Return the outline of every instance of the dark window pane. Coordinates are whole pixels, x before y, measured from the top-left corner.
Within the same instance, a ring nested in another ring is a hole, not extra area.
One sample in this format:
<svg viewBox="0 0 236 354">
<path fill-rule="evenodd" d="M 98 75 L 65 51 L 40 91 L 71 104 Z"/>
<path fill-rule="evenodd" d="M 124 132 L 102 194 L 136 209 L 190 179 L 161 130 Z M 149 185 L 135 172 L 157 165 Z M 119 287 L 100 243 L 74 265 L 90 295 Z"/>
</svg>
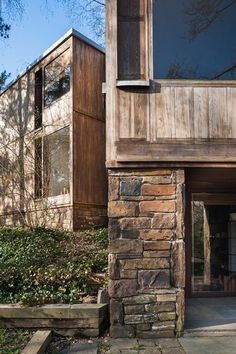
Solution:
<svg viewBox="0 0 236 354">
<path fill-rule="evenodd" d="M 70 156 L 69 149 L 69 128 L 67 127 L 56 132 L 48 136 L 44 140 L 44 192 L 45 196 L 55 196 L 69 193 L 69 184 L 70 180 L 69 167 Z"/>
<path fill-rule="evenodd" d="M 154 2 L 154 77 L 162 79 L 217 79 L 219 80 L 236 78 L 236 45 L 235 41 L 236 29 L 236 3 L 229 0 L 156 0 Z"/>
<path fill-rule="evenodd" d="M 42 82 L 43 77 L 42 74 L 42 68 L 35 73 L 35 129 L 37 129 L 41 127 L 42 125 L 42 109 L 43 101 L 42 103 L 43 98 L 43 94 L 42 89 L 43 91 Z"/>
<path fill-rule="evenodd" d="M 39 138 L 35 140 L 35 197 L 38 198 L 42 196 L 42 140 L 43 139 Z"/>
<path fill-rule="evenodd" d="M 66 51 L 53 61 L 45 67 L 45 106 L 49 105 L 55 100 L 62 96 L 70 90 L 70 58 L 69 51 Z"/>
<path fill-rule="evenodd" d="M 146 5 L 146 1 L 142 0 L 118 0 L 117 5 L 118 21 L 117 28 L 118 62 L 118 79 L 123 80 L 128 80 L 145 79 L 146 75 L 146 60 L 145 56 L 146 52 L 146 43 L 145 38 L 146 24 L 145 19 Z"/>
</svg>

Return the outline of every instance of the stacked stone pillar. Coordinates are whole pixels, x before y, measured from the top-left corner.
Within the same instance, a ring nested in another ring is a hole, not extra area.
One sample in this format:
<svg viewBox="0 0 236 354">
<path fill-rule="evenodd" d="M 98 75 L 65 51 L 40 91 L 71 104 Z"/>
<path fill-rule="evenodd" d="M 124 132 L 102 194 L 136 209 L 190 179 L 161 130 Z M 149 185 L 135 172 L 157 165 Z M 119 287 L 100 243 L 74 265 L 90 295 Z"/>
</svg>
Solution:
<svg viewBox="0 0 236 354">
<path fill-rule="evenodd" d="M 180 169 L 158 169 L 152 170 L 147 169 L 143 170 L 109 170 L 109 267 L 110 277 L 109 292 L 111 300 L 110 305 L 110 315 L 111 325 L 110 332 L 112 337 L 133 337 L 148 338 L 171 337 L 180 335 L 183 329 L 184 311 L 185 263 L 184 228 L 184 171 Z"/>
</svg>

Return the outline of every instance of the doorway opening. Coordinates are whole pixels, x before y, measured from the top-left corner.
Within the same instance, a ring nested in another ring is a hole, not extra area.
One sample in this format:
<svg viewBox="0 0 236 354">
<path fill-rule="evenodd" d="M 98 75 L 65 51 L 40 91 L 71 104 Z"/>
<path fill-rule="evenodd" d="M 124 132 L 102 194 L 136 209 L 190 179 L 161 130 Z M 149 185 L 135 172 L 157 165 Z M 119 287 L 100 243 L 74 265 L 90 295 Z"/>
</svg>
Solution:
<svg viewBox="0 0 236 354">
<path fill-rule="evenodd" d="M 186 293 L 186 302 L 185 325 L 185 330 L 236 330 L 236 169 L 189 169 L 186 174 Z"/>
</svg>

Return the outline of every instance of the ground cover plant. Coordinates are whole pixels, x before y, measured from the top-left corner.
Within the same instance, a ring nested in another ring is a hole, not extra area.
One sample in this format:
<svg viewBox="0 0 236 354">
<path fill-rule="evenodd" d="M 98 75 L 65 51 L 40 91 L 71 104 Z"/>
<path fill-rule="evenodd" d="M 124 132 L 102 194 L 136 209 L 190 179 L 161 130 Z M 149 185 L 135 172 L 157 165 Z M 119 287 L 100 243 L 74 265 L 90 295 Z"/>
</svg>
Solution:
<svg viewBox="0 0 236 354">
<path fill-rule="evenodd" d="M 21 303 L 25 305 L 34 305 L 54 303 L 80 303 L 86 295 L 96 295 L 98 287 L 105 287 L 106 276 L 97 277 L 98 273 L 106 274 L 107 268 L 107 230 L 105 229 L 86 231 L 76 233 L 40 228 L 31 229 L 17 228 L 0 228 L 0 303 Z"/>
<path fill-rule="evenodd" d="M 34 333 L 26 330 L 18 330 L 0 329 L 0 353 L 3 354 L 20 354 L 23 348 L 24 348 L 31 338 L 33 334 Z"/>
</svg>

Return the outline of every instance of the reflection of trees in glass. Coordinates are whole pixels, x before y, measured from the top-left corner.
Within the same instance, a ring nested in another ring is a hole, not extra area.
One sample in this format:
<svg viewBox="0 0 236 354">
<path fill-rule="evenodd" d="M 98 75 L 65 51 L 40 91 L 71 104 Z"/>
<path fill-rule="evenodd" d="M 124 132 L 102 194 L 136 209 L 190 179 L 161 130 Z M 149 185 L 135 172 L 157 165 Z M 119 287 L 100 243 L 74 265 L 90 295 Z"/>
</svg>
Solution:
<svg viewBox="0 0 236 354">
<path fill-rule="evenodd" d="M 55 196 L 69 193 L 69 131 L 69 127 L 67 127 L 49 135 L 44 139 L 44 143 L 43 147 L 44 151 L 44 191 L 47 196 Z"/>
<path fill-rule="evenodd" d="M 188 24 L 188 39 L 192 40 L 196 39 L 199 34 L 206 31 L 213 25 L 217 22 L 223 19 L 226 11 L 232 7 L 236 5 L 236 0 L 191 0 L 185 11 L 186 15 L 189 17 Z M 228 75 L 227 79 L 236 79 L 236 60 L 234 60 L 231 65 L 220 72 L 210 79 L 218 79 L 225 75 Z"/>
<path fill-rule="evenodd" d="M 228 10 L 236 4 L 236 0 L 190 0 L 186 8 L 185 12 L 189 17 L 188 26 L 189 24 L 188 36 L 191 40 L 195 39 L 199 34 L 209 29 L 210 26 L 216 22 L 222 20 L 223 17 L 226 10 Z"/>
<path fill-rule="evenodd" d="M 194 275 L 202 275 L 202 274 L 204 267 L 204 203 L 200 202 L 193 202 L 193 237 L 194 253 L 193 255 L 194 259 L 194 263 L 197 259 L 197 265 L 198 266 L 194 265 Z"/>
<path fill-rule="evenodd" d="M 189 68 L 184 68 L 184 65 L 182 65 L 178 63 L 173 63 L 169 68 L 166 79 L 186 79 L 190 78 L 195 79 L 199 78 L 198 69 L 197 67 Z"/>
<path fill-rule="evenodd" d="M 55 100 L 62 96 L 70 90 L 70 58 L 69 51 L 66 51 L 58 57 L 45 67 L 45 104 L 46 106 L 50 104 Z"/>
<path fill-rule="evenodd" d="M 179 1 L 165 0 L 156 0 L 154 3 L 154 59 L 155 77 L 159 78 L 178 79 L 183 79 L 232 80 L 236 79 L 236 47 L 234 43 L 234 38 L 236 34 L 236 0 L 183 0 Z"/>
</svg>

